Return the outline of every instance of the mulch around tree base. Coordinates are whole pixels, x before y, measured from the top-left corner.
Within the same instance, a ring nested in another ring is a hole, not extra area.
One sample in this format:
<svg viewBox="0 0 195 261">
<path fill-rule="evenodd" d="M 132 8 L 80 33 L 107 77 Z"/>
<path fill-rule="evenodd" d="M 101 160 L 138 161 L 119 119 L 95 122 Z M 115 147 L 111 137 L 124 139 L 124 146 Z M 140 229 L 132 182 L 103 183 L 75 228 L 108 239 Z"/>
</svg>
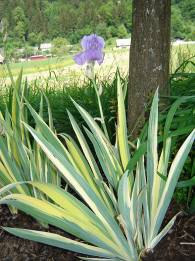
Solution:
<svg viewBox="0 0 195 261">
<path fill-rule="evenodd" d="M 159 244 L 154 250 L 153 253 L 150 253 L 142 259 L 145 261 L 195 261 L 195 216 L 182 215 L 178 217 L 176 223 L 169 233 Z M 33 260 L 50 261 L 77 261 L 79 260 L 76 254 L 71 252 L 31 241 L 18 238 L 4 231 L 0 227 L 0 261 L 29 261 Z M 50 226 L 49 229 L 42 228 L 41 225 L 29 216 L 20 212 L 16 215 L 11 215 L 7 207 L 5 206 L 0 206 L 0 226 L 5 226 L 25 228 L 53 232 L 61 235 L 68 236 L 64 233 L 65 232 Z M 168 211 L 167 222 L 170 216 L 174 216 Z"/>
</svg>

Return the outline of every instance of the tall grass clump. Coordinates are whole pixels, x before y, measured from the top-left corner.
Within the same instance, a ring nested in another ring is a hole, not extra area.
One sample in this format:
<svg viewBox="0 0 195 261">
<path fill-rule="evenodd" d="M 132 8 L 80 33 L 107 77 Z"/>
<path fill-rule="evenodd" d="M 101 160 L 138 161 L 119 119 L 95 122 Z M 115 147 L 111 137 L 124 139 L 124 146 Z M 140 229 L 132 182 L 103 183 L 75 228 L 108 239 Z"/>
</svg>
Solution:
<svg viewBox="0 0 195 261">
<path fill-rule="evenodd" d="M 67 145 L 63 148 L 61 142 L 49 126 L 44 122 L 42 118 L 32 107 L 28 102 L 27 105 L 36 123 L 37 128 L 33 128 L 24 122 L 24 126 L 30 133 L 47 157 L 58 170 L 62 177 L 76 194 L 71 193 L 53 184 L 38 182 L 28 182 L 26 185 L 45 194 L 51 201 L 44 200 L 16 193 L 4 197 L 0 200 L 0 204 L 7 204 L 17 208 L 45 222 L 61 229 L 80 239 L 81 241 L 71 239 L 53 233 L 24 229 L 4 227 L 5 230 L 17 236 L 77 252 L 94 258 L 82 256 L 81 260 L 107 260 L 138 261 L 144 253 L 154 248 L 167 233 L 173 225 L 177 215 L 173 217 L 166 225 L 162 227 L 164 218 L 172 197 L 185 161 L 191 149 L 195 136 L 195 129 L 190 133 L 177 152 L 170 165 L 170 152 L 172 137 L 169 126 L 171 115 L 166 120 L 167 124 L 164 132 L 161 153 L 158 153 L 158 144 L 159 140 L 158 133 L 158 89 L 155 93 L 150 112 L 146 142 L 138 139 L 134 153 L 130 148 L 128 140 L 125 107 L 125 91 L 118 76 L 117 81 L 117 103 L 118 107 L 115 145 L 111 144 L 103 119 L 103 112 L 101 113 L 100 124 L 81 106 L 73 100 L 72 101 L 85 123 L 81 130 L 73 115 L 68 111 L 70 122 L 78 140 L 73 139 L 68 135 L 62 133 L 61 137 Z M 100 100 L 98 96 L 99 106 L 103 108 Z M 97 96 L 99 87 L 95 86 Z M 93 152 L 89 147 L 93 146 Z"/>
<path fill-rule="evenodd" d="M 195 124 L 195 113 L 194 109 L 195 103 L 195 73 L 189 73 L 187 68 L 190 66 L 194 69 L 191 71 L 195 71 L 195 67 L 194 58 L 192 58 L 183 61 L 173 74 L 170 75 L 170 96 L 160 97 L 162 101 L 166 100 L 166 106 L 160 111 L 159 116 L 159 136 L 162 138 L 167 127 L 172 134 L 171 160 L 173 159 L 175 154 L 178 150 L 181 145 L 189 134 L 194 128 Z M 176 190 L 174 197 L 178 203 L 184 205 L 190 212 L 195 211 L 195 203 L 194 189 L 193 187 L 195 183 L 195 157 L 194 150 L 191 150 L 184 165 L 181 175 L 180 179 L 186 181 L 185 185 L 181 183 Z M 141 136 L 145 140 L 147 136 L 147 131 L 148 123 L 146 123 Z M 168 116 L 170 116 L 169 122 L 166 121 Z"/>
<path fill-rule="evenodd" d="M 10 87 L 4 111 L 0 111 L 0 184 L 0 190 L 2 187 L 4 192 L 9 190 L 13 183 L 19 184 L 14 189 L 15 192 L 39 198 L 44 198 L 44 195 L 35 189 L 25 185 L 21 186 L 22 183 L 26 181 L 32 181 L 47 182 L 60 185 L 60 180 L 57 169 L 50 163 L 42 151 L 39 145 L 35 143 L 29 135 L 28 131 L 24 127 L 24 123 L 29 123 L 28 116 L 29 114 L 25 105 L 25 100 L 29 98 L 29 88 L 26 81 L 22 85 L 22 70 L 16 82 L 12 79 L 12 84 Z M 45 99 L 48 108 L 49 126 L 55 132 L 53 125 L 51 110 L 47 97 L 42 94 L 39 107 L 39 115 L 43 116 L 43 103 Z M 39 127 L 34 126 L 36 130 Z M 6 190 L 5 185 L 8 189 Z"/>
<path fill-rule="evenodd" d="M 179 135 L 174 137 L 173 142 L 173 153 L 175 153 L 180 145 L 195 125 L 195 72 L 195 57 L 191 58 L 183 61 L 173 74 L 172 74 L 170 79 L 171 85 L 171 102 L 178 108 L 175 112 L 174 119 L 170 129 L 174 131 L 177 130 Z M 181 177 L 184 180 L 192 180 L 189 184 L 179 188 L 176 191 L 176 195 L 175 197 L 180 203 L 185 204 L 191 213 L 195 213 L 195 197 L 194 193 L 195 175 L 195 150 L 193 149 L 190 153 L 187 159 L 182 172 Z M 191 73 L 189 72 L 189 68 L 191 68 Z"/>
<path fill-rule="evenodd" d="M 67 110 L 74 115 L 80 128 L 85 122 L 71 101 L 71 97 L 89 112 L 100 126 L 101 120 L 99 116 L 99 108 L 93 81 L 86 80 L 81 83 L 77 81 L 68 82 L 63 78 L 51 71 L 49 78 L 44 80 L 44 82 L 37 80 L 33 82 L 25 83 L 28 87 L 28 100 L 32 107 L 39 113 L 39 109 L 43 91 L 49 100 L 53 118 L 53 124 L 57 133 L 66 133 L 73 138 L 77 138 L 70 123 L 69 125 L 69 120 Z M 171 152 L 173 158 L 176 152 L 195 125 L 194 108 L 195 73 L 188 73 L 188 66 L 195 67 L 193 58 L 183 62 L 170 77 L 170 96 L 166 97 L 160 97 L 160 100 L 166 99 L 167 106 L 159 113 L 159 135 L 162 136 L 166 119 L 168 112 L 173 105 L 174 115 L 171 122 L 170 129 L 175 134 L 172 138 L 172 148 Z M 98 90 L 104 111 L 104 119 L 110 140 L 114 143 L 116 134 L 115 127 L 117 120 L 117 79 L 116 74 L 111 80 L 102 81 L 96 77 L 95 81 L 98 85 Z M 194 177 L 194 153 L 192 149 L 189 155 L 182 171 L 182 180 L 188 180 Z M 176 195 L 177 200 L 186 204 L 189 206 L 192 200 L 193 188 L 178 188 Z M 0 104 L 1 112 L 5 111 L 5 104 L 9 109 L 12 102 L 12 88 L 6 87 L 2 93 Z M 47 102 L 42 103 L 42 116 L 45 122 L 49 122 Z M 122 86 L 126 91 L 127 85 L 127 77 L 120 76 Z M 28 122 L 31 126 L 35 127 L 35 122 L 32 116 L 28 113 Z M 136 146 L 136 141 L 131 141 L 132 149 Z M 147 128 L 148 124 L 146 124 L 144 133 L 147 134 Z M 52 80 L 54 76 L 55 81 Z"/>
<path fill-rule="evenodd" d="M 193 44 L 189 45 L 183 44 L 184 45 L 180 44 L 182 45 L 175 45 L 171 46 L 171 50 L 170 67 L 170 73 L 174 73 L 177 68 L 186 61 L 190 59 L 192 59 L 194 60 L 195 47 Z M 185 72 L 192 73 L 194 72 L 194 69 L 192 64 L 188 64 L 187 68 L 185 68 Z"/>
<path fill-rule="evenodd" d="M 99 109 L 93 82 L 88 80 L 81 83 L 75 82 L 66 83 L 64 78 L 62 83 L 61 79 L 56 75 L 54 83 L 51 77 L 42 82 L 38 80 L 32 82 L 28 82 L 28 100 L 34 109 L 38 112 L 42 94 L 43 92 L 47 97 L 49 101 L 52 113 L 53 119 L 53 123 L 57 133 L 65 132 L 71 135 L 73 133 L 72 128 L 69 123 L 68 116 L 66 110 L 68 110 L 75 115 L 80 126 L 83 124 L 83 120 L 79 113 L 73 105 L 70 98 L 71 97 L 89 111 L 93 117 L 98 119 L 99 115 Z M 117 95 L 116 81 L 116 74 L 111 80 L 103 81 L 96 79 L 99 83 L 100 88 L 102 105 L 105 109 L 104 110 L 105 119 L 108 129 L 109 134 L 112 136 L 116 120 L 117 110 L 117 103 L 116 99 Z M 12 97 L 10 93 L 10 86 L 2 88 L 2 94 L 5 98 L 0 100 L 0 107 L 4 112 L 6 104 L 9 104 Z M 43 116 L 44 120 L 48 123 L 48 116 L 47 105 L 45 102 L 43 105 Z M 120 76 L 121 84 L 125 86 L 127 83 L 126 77 Z M 33 118 L 29 116 L 29 122 L 31 125 L 35 124 Z"/>
</svg>

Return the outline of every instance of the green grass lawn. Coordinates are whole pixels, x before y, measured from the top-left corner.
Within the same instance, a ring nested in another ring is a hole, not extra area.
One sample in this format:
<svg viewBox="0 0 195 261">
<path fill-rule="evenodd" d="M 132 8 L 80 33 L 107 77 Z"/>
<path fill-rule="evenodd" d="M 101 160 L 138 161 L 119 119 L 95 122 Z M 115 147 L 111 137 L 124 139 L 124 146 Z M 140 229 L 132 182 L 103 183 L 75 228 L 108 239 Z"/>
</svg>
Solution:
<svg viewBox="0 0 195 261">
<path fill-rule="evenodd" d="M 22 68 L 23 68 L 23 75 L 42 72 L 50 70 L 59 69 L 69 66 L 74 64 L 74 62 L 71 55 L 66 56 L 58 58 L 50 58 L 46 60 L 40 61 L 29 61 L 17 63 L 14 63 L 10 64 L 11 71 L 13 76 L 17 76 Z M 170 72 L 174 72 L 182 62 L 188 59 L 194 55 L 195 55 L 195 45 L 188 45 L 184 44 L 186 45 L 179 45 L 177 46 L 175 45 L 171 47 L 170 71 Z M 105 49 L 106 54 L 111 53 L 118 56 L 119 55 L 125 52 L 129 53 L 129 50 L 125 48 L 123 49 L 113 50 L 110 46 Z M 5 78 L 9 76 L 8 71 L 6 65 L 0 65 L 0 78 Z M 192 72 L 193 66 L 188 66 L 187 71 Z M 128 60 L 128 56 L 127 54 L 127 58 Z"/>
<path fill-rule="evenodd" d="M 17 76 L 21 69 L 23 68 L 23 74 L 28 74 L 41 72 L 50 70 L 64 68 L 62 67 L 68 66 L 74 64 L 74 61 L 72 60 L 72 56 L 65 56 L 67 57 L 55 58 L 50 58 L 46 60 L 38 61 L 27 61 L 23 62 L 15 63 L 10 64 L 10 66 L 12 73 L 13 76 Z M 7 66 L 5 65 L 0 65 L 0 76 L 1 78 L 6 77 L 8 77 L 8 73 Z"/>
</svg>

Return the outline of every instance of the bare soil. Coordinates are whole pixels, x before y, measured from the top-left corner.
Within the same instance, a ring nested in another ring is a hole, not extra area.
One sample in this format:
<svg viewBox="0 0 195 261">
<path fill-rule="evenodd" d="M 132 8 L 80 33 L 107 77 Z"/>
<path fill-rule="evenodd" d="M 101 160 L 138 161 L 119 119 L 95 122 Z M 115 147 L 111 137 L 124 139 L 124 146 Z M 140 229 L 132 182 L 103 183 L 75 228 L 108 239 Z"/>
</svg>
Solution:
<svg viewBox="0 0 195 261">
<path fill-rule="evenodd" d="M 44 261 L 74 261 L 78 260 L 75 253 L 54 247 L 35 242 L 19 238 L 12 235 L 6 232 L 0 227 L 0 261 Z M 11 215 L 9 210 L 5 205 L 0 208 L 0 226 L 6 226 L 22 228 L 26 228 L 36 230 L 40 230 L 59 234 L 65 236 L 67 236 L 64 231 L 62 231 L 51 226 L 47 229 L 43 228 L 36 220 L 25 214 L 20 212 L 15 215 Z"/>
<path fill-rule="evenodd" d="M 143 258 L 143 261 L 195 261 L 195 216 L 183 216 L 178 218 L 176 223 L 173 229 L 171 229 L 167 236 L 154 248 L 153 252 L 148 254 L 147 256 Z"/>
<path fill-rule="evenodd" d="M 177 220 L 174 226 L 169 233 L 159 244 L 152 253 L 148 253 L 147 256 L 143 257 L 143 261 L 195 261 L 195 216 L 191 216 L 184 214 L 177 218 Z M 27 240 L 21 239 L 9 234 L 0 228 L 0 261 L 28 261 L 32 260 L 51 261 L 78 261 L 79 259 L 75 253 L 50 246 Z M 53 232 L 65 236 L 69 236 L 65 232 L 51 226 L 47 230 L 29 216 L 20 212 L 16 215 L 11 215 L 7 207 L 2 205 L 0 208 L 0 226 L 5 226 L 25 228 Z M 167 214 L 165 223 L 176 213 L 180 210 L 175 204 L 172 204 Z"/>
</svg>

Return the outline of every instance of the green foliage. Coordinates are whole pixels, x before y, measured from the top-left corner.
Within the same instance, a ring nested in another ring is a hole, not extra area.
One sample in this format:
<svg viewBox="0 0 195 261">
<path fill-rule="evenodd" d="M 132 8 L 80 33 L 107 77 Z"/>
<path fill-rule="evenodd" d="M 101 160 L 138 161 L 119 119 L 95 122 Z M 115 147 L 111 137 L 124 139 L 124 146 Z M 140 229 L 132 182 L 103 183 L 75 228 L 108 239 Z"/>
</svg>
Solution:
<svg viewBox="0 0 195 261">
<path fill-rule="evenodd" d="M 195 67 L 194 58 L 192 58 L 182 62 L 180 65 L 172 75 L 170 79 L 171 88 L 170 99 L 170 106 L 175 109 L 175 114 L 172 122 L 170 126 L 171 131 L 175 132 L 177 134 L 172 139 L 172 155 L 174 155 L 180 145 L 189 133 L 195 126 L 195 112 L 194 108 L 195 100 L 195 74 L 186 72 L 189 66 L 191 67 L 191 71 L 194 71 Z M 194 188 L 192 183 L 195 177 L 195 151 L 193 149 L 187 159 L 181 174 L 181 180 L 189 182 L 188 186 L 181 186 L 177 188 L 175 194 L 175 198 L 177 202 L 186 206 L 186 209 L 190 211 L 190 205 L 193 200 L 194 194 Z M 161 113 L 160 125 L 164 126 L 165 122 L 164 120 L 167 114 L 167 109 Z"/>
<path fill-rule="evenodd" d="M 40 43 L 40 37 L 42 41 L 50 41 L 55 38 L 60 37 L 66 38 L 72 44 L 78 43 L 83 35 L 95 32 L 98 33 L 106 39 L 113 37 L 125 37 L 131 33 L 132 29 L 132 0 L 104 0 L 106 1 L 96 0 L 91 1 L 87 0 L 79 1 L 57 0 L 53 1 L 47 0 L 42 1 L 32 0 L 27 0 L 23 1 L 17 0 L 1 0 L 0 5 L 0 16 L 9 21 L 7 31 L 11 41 L 17 37 L 17 40 L 23 43 L 24 40 L 29 42 L 35 45 Z M 194 30 L 195 26 L 193 21 L 194 19 L 194 0 L 184 0 L 182 1 L 172 1 L 172 38 L 181 37 L 192 40 L 195 39 Z"/>
<path fill-rule="evenodd" d="M 34 189 L 31 189 L 26 186 L 21 186 L 22 183 L 26 181 L 36 181 L 49 182 L 55 184 L 60 184 L 58 173 L 54 167 L 50 164 L 45 156 L 40 149 L 31 139 L 28 132 L 25 129 L 23 124 L 28 123 L 28 112 L 25 106 L 25 99 L 29 97 L 29 91 L 27 82 L 22 84 L 22 70 L 16 82 L 15 83 L 11 74 L 10 75 L 12 82 L 12 84 L 9 89 L 9 94 L 6 106 L 5 111 L 0 111 L 0 185 L 0 189 L 7 185 L 9 188 L 11 183 L 17 183 L 13 191 L 39 198 L 45 197 Z M 52 117 L 49 104 L 46 97 L 46 101 L 50 127 L 54 130 L 53 127 Z M 39 109 L 39 114 L 42 115 L 43 111 L 43 95 L 41 98 Z"/>
<path fill-rule="evenodd" d="M 84 124 L 83 119 L 73 105 L 70 98 L 71 97 L 78 103 L 89 111 L 94 118 L 99 118 L 99 110 L 95 91 L 92 82 L 84 82 L 81 87 L 79 82 L 69 84 L 65 83 L 64 78 L 61 79 L 59 76 L 55 75 L 55 82 L 54 79 L 54 74 L 52 71 L 50 77 L 46 80 L 45 84 L 47 87 L 45 91 L 50 103 L 53 116 L 54 126 L 58 133 L 66 133 L 75 139 L 72 128 L 69 123 L 68 116 L 65 109 L 67 109 L 74 115 L 77 120 L 80 127 Z M 171 89 L 171 97 L 164 97 L 163 99 L 169 99 L 168 106 L 159 116 L 159 135 L 162 136 L 166 117 L 171 105 L 176 102 L 178 98 L 184 101 L 177 107 L 176 112 L 171 123 L 170 130 L 175 134 L 172 138 L 171 160 L 182 143 L 195 125 L 194 108 L 195 99 L 191 96 L 195 96 L 195 77 L 194 73 L 187 73 L 188 67 L 192 65 L 192 71 L 194 70 L 193 59 L 183 62 L 172 76 L 170 80 Z M 110 139 L 113 143 L 115 139 L 115 134 L 114 127 L 116 123 L 117 115 L 117 105 L 116 101 L 117 93 L 116 89 L 117 85 L 116 76 L 111 82 L 105 81 L 99 83 L 102 87 L 103 92 L 101 98 L 102 105 L 104 109 L 104 115 L 106 124 Z M 38 80 L 30 84 L 28 100 L 36 110 L 38 113 L 41 97 L 42 89 L 42 85 Z M 187 208 L 189 207 L 193 197 L 194 188 L 177 188 L 175 198 L 180 202 L 185 203 Z M 191 151 L 182 171 L 181 178 L 182 181 L 191 179 L 195 174 L 192 170 L 194 156 L 194 151 Z M 47 104 L 45 103 L 43 107 L 43 113 L 44 119 L 48 124 Z M 125 88 L 128 79 L 120 77 L 123 88 Z M 34 126 L 34 121 L 29 115 L 29 121 L 30 125 Z M 1 99 L 0 106 L 3 112 L 4 108 L 3 99 Z M 179 98 L 182 96 L 188 96 L 188 99 Z M 1 97 L 3 96 L 3 91 L 1 91 Z M 4 99 L 8 99 L 6 95 Z"/>
<path fill-rule="evenodd" d="M 100 35 L 105 39 L 107 39 L 111 37 L 111 36 L 110 32 L 111 33 L 109 29 L 106 24 L 107 23 L 99 23 L 96 28 L 96 31 L 98 35 Z"/>
<path fill-rule="evenodd" d="M 32 32 L 28 34 L 28 41 L 31 46 L 40 46 L 41 42 L 42 44 L 43 38 L 43 33 L 39 32 L 41 33 L 39 33 Z"/>
<path fill-rule="evenodd" d="M 124 38 L 128 36 L 128 33 L 126 27 L 125 28 L 124 24 L 122 24 L 118 26 L 118 33 L 117 33 L 119 38 Z"/>
<path fill-rule="evenodd" d="M 28 57 L 32 55 L 34 55 L 34 50 L 31 46 L 25 45 L 24 48 L 23 56 Z"/>
<path fill-rule="evenodd" d="M 175 115 L 175 118 L 173 122 L 171 127 L 173 131 L 180 132 L 179 136 L 174 137 L 173 142 L 173 148 L 172 153 L 175 153 L 179 146 L 186 136 L 189 131 L 195 126 L 195 109 L 194 111 L 195 97 L 194 87 L 195 81 L 195 76 L 192 76 L 192 74 L 186 75 L 185 73 L 181 74 L 176 78 L 174 79 L 172 84 L 173 88 L 173 92 L 177 95 L 191 95 L 191 99 L 186 100 L 186 102 L 180 104 Z M 190 211 L 190 205 L 193 200 L 194 194 L 194 185 L 192 184 L 187 186 L 181 187 L 176 190 L 175 197 L 178 203 L 185 205 L 186 209 Z M 181 180 L 188 181 L 195 178 L 195 152 L 193 149 L 187 159 L 183 170 L 181 176 Z M 182 133 L 183 130 L 186 133 Z"/>
<path fill-rule="evenodd" d="M 188 0 L 184 1 L 173 1 L 172 8 L 172 26 L 171 28 L 172 32 L 172 36 L 173 38 L 178 37 L 193 40 L 195 40 L 195 22 L 194 24 L 195 16 L 195 2 L 192 0 Z"/>
<path fill-rule="evenodd" d="M 68 116 L 65 110 L 69 110 L 77 118 L 79 126 L 83 125 L 83 120 L 73 104 L 70 98 L 71 97 L 82 106 L 86 108 L 91 114 L 94 118 L 99 116 L 99 110 L 97 101 L 96 97 L 96 93 L 92 82 L 86 81 L 81 85 L 77 82 L 69 83 L 65 83 L 64 76 L 61 80 L 60 76 L 54 75 L 52 70 L 50 76 L 45 83 L 46 87 L 44 91 L 49 101 L 51 107 L 55 129 L 59 133 L 65 132 L 72 136 L 72 128 L 69 123 Z M 117 105 L 116 101 L 117 93 L 117 81 L 115 76 L 113 80 L 109 81 L 100 81 L 100 85 L 102 86 L 102 94 L 101 98 L 104 109 L 105 118 L 108 129 L 109 135 L 112 139 L 116 133 L 113 131 L 116 119 L 117 111 Z M 42 85 L 37 79 L 37 81 L 29 83 L 29 92 L 28 99 L 33 108 L 38 112 L 39 110 L 39 106 L 43 89 Z M 4 87 L 4 91 L 2 89 L 1 93 L 2 97 L 4 95 L 6 98 L 0 101 L 0 108 L 5 111 L 5 102 L 8 102 L 8 96 L 3 91 L 9 92 L 9 87 Z M 43 112 L 44 120 L 48 123 L 47 105 L 45 102 L 43 105 Z M 125 87 L 127 82 L 126 78 L 121 77 L 121 82 L 123 87 Z M 33 123 L 33 119 L 29 116 L 30 123 Z"/>
<path fill-rule="evenodd" d="M 24 39 L 27 28 L 27 24 L 26 19 L 24 12 L 24 10 L 20 7 L 19 6 L 15 8 L 12 13 L 13 19 L 13 21 L 15 25 L 13 29 L 14 36 L 19 40 L 19 41 L 24 42 Z"/>
<path fill-rule="evenodd" d="M 98 99 L 100 113 L 100 127 L 87 111 L 74 101 L 73 102 L 85 122 L 84 133 L 80 129 L 73 115 L 69 113 L 70 120 L 78 140 L 78 144 L 69 136 L 65 134 L 61 135 L 66 144 L 65 148 L 57 137 L 27 102 L 27 106 L 36 122 L 37 128 L 33 128 L 26 124 L 24 125 L 50 160 L 75 192 L 79 198 L 55 185 L 36 182 L 29 182 L 29 186 L 45 194 L 51 201 L 36 199 L 27 195 L 13 193 L 0 199 L 0 204 L 7 204 L 22 210 L 45 223 L 53 225 L 79 238 L 84 242 L 75 241 L 68 238 L 51 233 L 14 228 L 3 228 L 8 232 L 21 237 L 74 251 L 89 256 L 96 256 L 95 260 L 114 260 L 137 261 L 143 252 L 154 248 L 167 233 L 173 225 L 177 215 L 173 217 L 165 227 L 161 228 L 164 217 L 171 201 L 176 184 L 195 137 L 195 129 L 186 139 L 177 152 L 169 167 L 171 133 L 169 129 L 169 123 L 172 118 L 172 113 L 167 116 L 165 127 L 162 151 L 158 160 L 158 91 L 156 91 L 151 108 L 148 127 L 148 137 L 146 143 L 138 140 L 134 154 L 128 144 L 125 105 L 124 101 L 126 90 L 122 88 L 119 77 L 117 83 L 118 123 L 116 129 L 117 136 L 115 146 L 110 143 L 104 123 L 101 103 L 100 88 L 93 82 Z M 93 146 L 94 152 L 92 153 L 85 136 L 89 139 Z M 158 171 L 167 178 L 166 182 L 158 176 Z M 83 260 L 94 260 L 83 256 Z M 143 145 L 146 150 L 142 150 Z"/>
<path fill-rule="evenodd" d="M 184 38 L 185 36 L 185 27 L 182 21 L 182 17 L 181 10 L 177 7 L 173 8 L 172 9 L 172 22 L 171 33 L 173 37 L 175 37 Z"/>
<path fill-rule="evenodd" d="M 60 37 L 55 38 L 52 42 L 52 50 L 51 50 L 54 55 L 61 56 L 65 56 L 70 48 L 69 42 L 64 38 Z"/>
</svg>

